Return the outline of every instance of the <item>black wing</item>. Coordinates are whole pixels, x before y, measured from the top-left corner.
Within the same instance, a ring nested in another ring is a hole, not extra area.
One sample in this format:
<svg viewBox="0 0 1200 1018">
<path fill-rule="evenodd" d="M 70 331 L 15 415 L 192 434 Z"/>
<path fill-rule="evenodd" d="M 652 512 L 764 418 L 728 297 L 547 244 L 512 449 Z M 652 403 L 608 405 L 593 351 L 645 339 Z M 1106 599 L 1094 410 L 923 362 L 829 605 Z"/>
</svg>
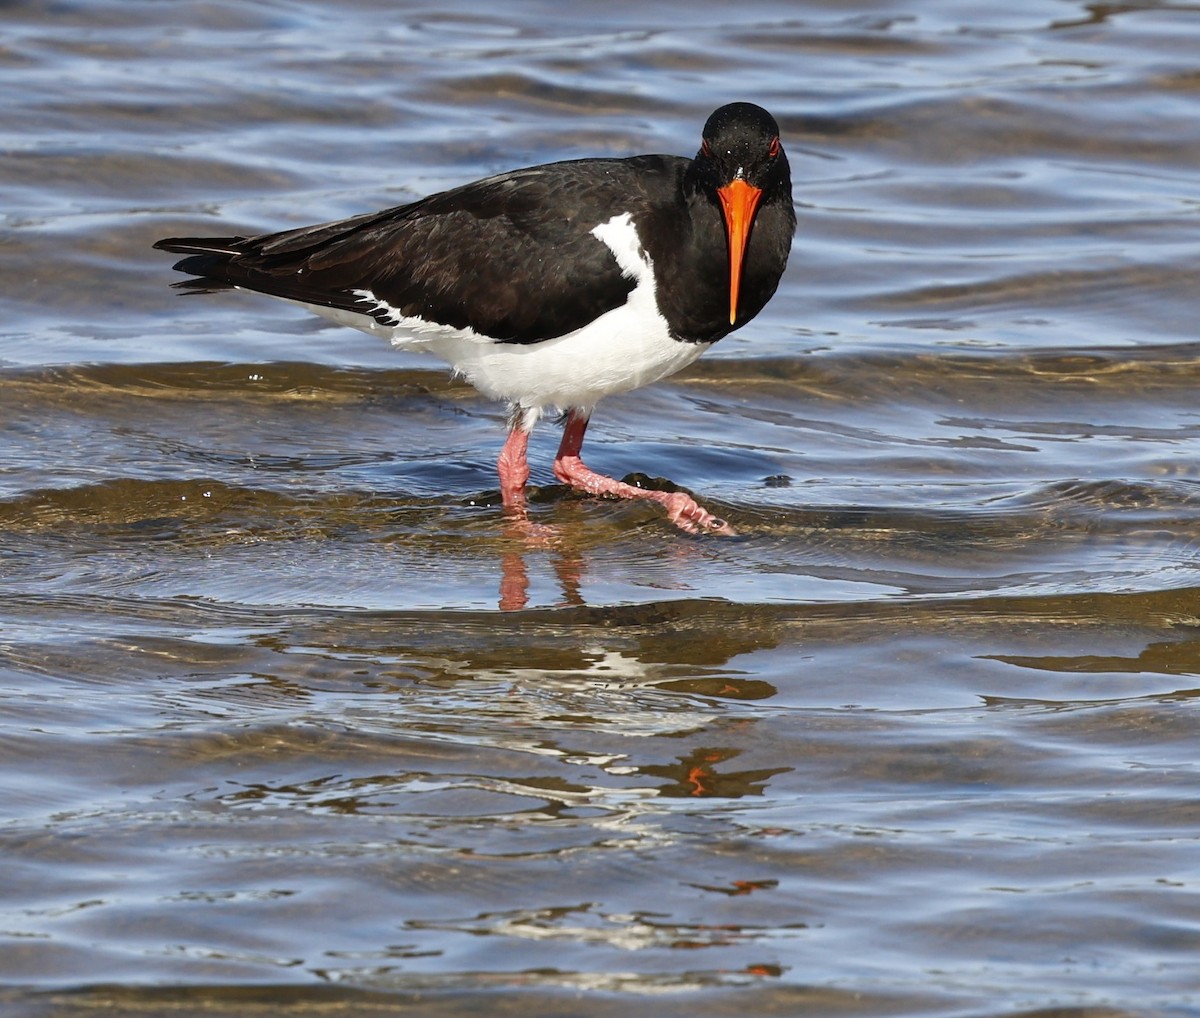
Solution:
<svg viewBox="0 0 1200 1018">
<path fill-rule="evenodd" d="M 634 284 L 620 270 L 610 250 L 590 232 L 594 227 L 626 211 L 636 214 L 657 191 L 674 185 L 680 160 L 673 157 L 639 157 L 634 160 L 578 160 L 515 171 L 453 189 L 407 205 L 331 223 L 249 238 L 170 238 L 157 242 L 156 248 L 190 255 L 174 267 L 202 278 L 177 285 L 201 289 L 237 286 L 292 300 L 368 314 L 384 325 L 396 325 L 395 314 L 475 331 L 494 340 L 532 344 L 570 332 L 623 303 Z M 389 307 L 378 308 L 355 292 L 368 289 Z"/>
</svg>

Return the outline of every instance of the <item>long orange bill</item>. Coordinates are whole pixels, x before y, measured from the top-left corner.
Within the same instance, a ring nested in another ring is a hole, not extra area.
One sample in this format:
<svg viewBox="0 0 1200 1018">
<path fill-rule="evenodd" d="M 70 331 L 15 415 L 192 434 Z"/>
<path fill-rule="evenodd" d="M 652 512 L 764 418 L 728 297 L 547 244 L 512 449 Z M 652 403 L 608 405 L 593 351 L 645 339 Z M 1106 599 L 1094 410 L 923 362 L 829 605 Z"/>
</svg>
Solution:
<svg viewBox="0 0 1200 1018">
<path fill-rule="evenodd" d="M 716 189 L 722 205 L 727 228 L 727 239 L 730 264 L 730 325 L 736 324 L 741 274 L 746 244 L 757 206 L 763 191 L 740 178 L 736 178 L 729 185 Z"/>
</svg>

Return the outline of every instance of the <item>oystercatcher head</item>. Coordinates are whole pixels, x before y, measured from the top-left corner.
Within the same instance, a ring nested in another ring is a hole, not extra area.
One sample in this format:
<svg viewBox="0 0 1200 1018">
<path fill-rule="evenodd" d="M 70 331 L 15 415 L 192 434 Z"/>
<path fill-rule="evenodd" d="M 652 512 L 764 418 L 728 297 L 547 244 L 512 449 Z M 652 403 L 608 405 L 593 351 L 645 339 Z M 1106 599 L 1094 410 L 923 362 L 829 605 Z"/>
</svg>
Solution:
<svg viewBox="0 0 1200 1018">
<path fill-rule="evenodd" d="M 524 519 L 528 432 L 546 408 L 565 413 L 564 436 L 553 466 L 558 480 L 589 493 L 656 500 L 682 530 L 732 531 L 684 493 L 641 489 L 590 471 L 578 456 L 594 405 L 604 396 L 637 388 L 673 373 L 758 314 L 776 290 L 786 264 L 795 223 L 789 167 L 775 119 L 763 108 L 743 101 L 721 107 L 709 117 L 695 158 L 657 155 L 565 161 L 504 173 L 385 211 L 320 225 L 253 237 L 163 239 L 155 247 L 188 255 L 174 267 L 196 277 L 176 285 L 191 290 L 248 289 L 293 302 L 335 321 L 383 336 L 396 345 L 437 355 L 485 395 L 510 404 L 510 432 L 498 462 L 503 502 L 514 516 Z"/>
</svg>

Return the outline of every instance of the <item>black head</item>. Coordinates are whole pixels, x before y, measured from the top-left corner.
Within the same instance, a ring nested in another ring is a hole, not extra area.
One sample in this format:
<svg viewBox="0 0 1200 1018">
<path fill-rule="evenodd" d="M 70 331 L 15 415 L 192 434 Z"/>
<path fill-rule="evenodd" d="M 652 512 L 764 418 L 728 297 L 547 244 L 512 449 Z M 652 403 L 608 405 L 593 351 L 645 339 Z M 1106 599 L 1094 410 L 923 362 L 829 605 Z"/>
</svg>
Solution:
<svg viewBox="0 0 1200 1018">
<path fill-rule="evenodd" d="M 736 322 L 740 281 L 746 245 L 761 200 L 791 202 L 790 169 L 781 143 L 778 124 L 767 110 L 751 103 L 737 102 L 720 107 L 708 119 L 703 130 L 701 147 L 691 167 L 690 174 L 696 188 L 720 203 L 725 221 L 730 270 L 730 325 Z"/>
<path fill-rule="evenodd" d="M 781 142 L 778 124 L 768 111 L 752 103 L 738 102 L 719 107 L 708 119 L 702 133 L 702 143 L 696 161 L 706 182 L 715 189 L 739 179 L 766 191 L 774 180 L 788 179 L 788 164 Z"/>
</svg>

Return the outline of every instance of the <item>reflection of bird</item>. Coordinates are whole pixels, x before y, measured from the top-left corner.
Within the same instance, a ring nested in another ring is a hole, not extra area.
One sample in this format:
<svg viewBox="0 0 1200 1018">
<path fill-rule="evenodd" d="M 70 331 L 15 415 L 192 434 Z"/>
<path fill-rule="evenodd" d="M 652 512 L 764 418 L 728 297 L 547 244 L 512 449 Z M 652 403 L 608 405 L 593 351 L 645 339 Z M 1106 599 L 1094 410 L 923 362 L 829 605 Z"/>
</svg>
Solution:
<svg viewBox="0 0 1200 1018">
<path fill-rule="evenodd" d="M 546 407 L 557 407 L 567 416 L 553 472 L 561 481 L 593 494 L 654 499 L 682 529 L 730 529 L 684 493 L 643 490 L 593 472 L 578 457 L 589 418 L 600 397 L 633 389 L 674 373 L 761 311 L 780 283 L 795 225 L 789 168 L 774 118 L 755 104 L 733 103 L 711 114 L 696 158 L 658 155 L 560 162 L 502 174 L 379 213 L 258 237 L 163 239 L 155 247 L 189 255 L 174 267 L 199 277 L 177 285 L 198 290 L 239 287 L 286 299 L 338 322 L 386 337 L 397 345 L 435 354 L 484 394 L 510 403 L 510 432 L 498 462 L 503 501 L 519 516 L 523 516 L 528 432 Z"/>
</svg>

